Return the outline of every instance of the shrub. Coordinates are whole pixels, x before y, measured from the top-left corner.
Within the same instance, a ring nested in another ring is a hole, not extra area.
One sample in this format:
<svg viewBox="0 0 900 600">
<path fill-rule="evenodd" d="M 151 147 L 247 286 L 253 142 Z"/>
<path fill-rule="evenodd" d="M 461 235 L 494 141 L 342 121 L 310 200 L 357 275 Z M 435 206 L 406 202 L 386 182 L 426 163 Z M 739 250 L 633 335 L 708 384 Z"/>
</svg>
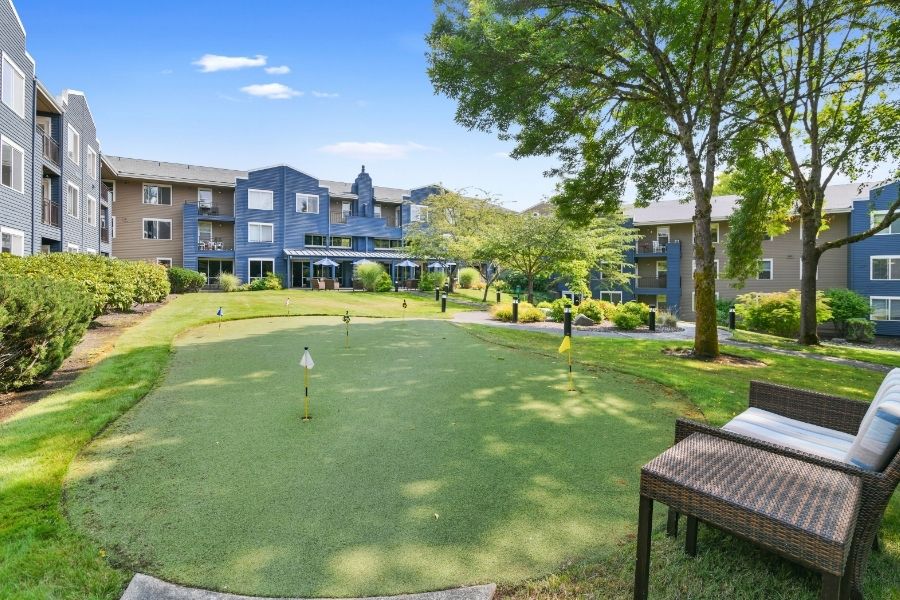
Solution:
<svg viewBox="0 0 900 600">
<path fill-rule="evenodd" d="M 575 307 L 570 299 L 566 298 L 560 298 L 555 300 L 551 304 L 551 310 L 550 315 L 553 320 L 559 322 L 564 321 L 564 310 L 566 306 L 571 307 L 571 313 L 573 318 L 578 312 L 578 307 Z"/>
<path fill-rule="evenodd" d="M 600 301 L 588 299 L 582 302 L 578 308 L 578 313 L 586 316 L 596 323 L 600 323 L 606 319 L 606 314 L 603 306 Z"/>
<path fill-rule="evenodd" d="M 729 315 L 731 307 L 735 306 L 735 300 L 716 300 L 716 316 L 717 324 L 721 326 L 727 327 L 729 323 Z"/>
<path fill-rule="evenodd" d="M 386 275 L 386 271 L 382 265 L 377 263 L 365 263 L 358 266 L 356 273 L 357 277 L 362 283 L 366 291 L 375 291 L 378 285 L 382 275 Z M 388 280 L 391 278 L 388 275 Z"/>
<path fill-rule="evenodd" d="M 552 304 L 550 302 L 546 301 L 541 301 L 536 305 L 538 309 L 539 308 L 544 309 L 544 308 L 548 309 L 552 308 Z"/>
<path fill-rule="evenodd" d="M 848 327 L 849 321 L 858 319 L 867 320 L 871 313 L 871 308 L 868 300 L 863 296 L 853 291 L 846 289 L 837 288 L 825 291 L 825 297 L 831 310 L 832 316 L 831 320 L 839 336 L 848 338 Z"/>
<path fill-rule="evenodd" d="M 743 326 L 753 331 L 784 337 L 795 337 L 799 334 L 800 320 L 800 294 L 796 289 L 785 292 L 761 293 L 749 293 L 737 297 L 735 308 L 737 315 L 741 318 Z M 817 322 L 821 323 L 831 319 L 831 312 L 821 291 L 817 295 Z"/>
<path fill-rule="evenodd" d="M 202 274 L 196 271 L 173 266 L 167 270 L 172 292 L 177 294 L 198 292 L 206 283 L 206 277 Z"/>
<path fill-rule="evenodd" d="M 219 287 L 224 292 L 233 292 L 238 290 L 241 285 L 240 279 L 235 275 L 231 273 L 222 273 L 219 277 Z"/>
<path fill-rule="evenodd" d="M 518 306 L 518 322 L 526 323 L 533 322 L 540 322 L 545 320 L 545 313 L 540 309 L 526 302 L 520 302 Z M 490 312 L 495 319 L 508 322 L 512 321 L 512 303 L 502 303 L 493 305 Z"/>
<path fill-rule="evenodd" d="M 443 286 L 446 276 L 443 272 L 438 271 L 434 272 L 424 272 L 419 281 L 419 291 L 432 291 L 437 288 L 439 289 Z"/>
<path fill-rule="evenodd" d="M 389 274 L 385 270 L 380 274 L 375 286 L 375 292 L 388 292 L 393 289 L 394 285 Z"/>
<path fill-rule="evenodd" d="M 256 279 L 250 283 L 246 288 L 250 291 L 279 290 L 283 287 L 281 276 L 274 272 L 269 272 L 264 277 Z"/>
<path fill-rule="evenodd" d="M 677 327 L 677 323 L 678 319 L 676 315 L 666 310 L 658 310 L 656 317 L 656 323 L 660 326 L 673 328 Z"/>
<path fill-rule="evenodd" d="M 618 311 L 612 318 L 613 323 L 615 324 L 617 328 L 625 330 L 631 330 L 635 329 L 642 324 L 642 321 L 640 315 L 634 312 L 628 311 Z"/>
<path fill-rule="evenodd" d="M 650 309 L 648 304 L 635 301 L 630 301 L 620 305 L 617 312 L 625 312 L 637 315 L 643 324 L 647 324 L 649 321 L 649 315 Z"/>
<path fill-rule="evenodd" d="M 21 276 L 0 276 L 0 391 L 7 391 L 24 387 L 53 372 L 71 352 L 82 337 L 94 313 L 93 295 L 76 282 L 41 277 Z"/>
<path fill-rule="evenodd" d="M 464 289 L 472 289 L 476 283 L 481 283 L 481 274 L 477 269 L 470 267 L 467 267 L 460 269 L 458 277 L 460 287 Z"/>
<path fill-rule="evenodd" d="M 846 337 L 847 341 L 869 343 L 874 342 L 876 323 L 866 318 L 852 318 L 847 320 L 845 324 L 846 330 Z"/>
<path fill-rule="evenodd" d="M 603 311 L 606 320 L 611 320 L 618 310 L 618 306 L 611 302 L 603 300 L 592 300 L 592 302 L 596 303 Z"/>
<path fill-rule="evenodd" d="M 141 304 L 153 302 L 163 302 L 170 290 L 170 283 L 167 269 L 161 265 L 138 261 L 130 261 L 114 260 L 115 263 L 123 263 L 131 268 L 135 284 L 135 294 L 133 298 L 134 303 Z"/>
</svg>

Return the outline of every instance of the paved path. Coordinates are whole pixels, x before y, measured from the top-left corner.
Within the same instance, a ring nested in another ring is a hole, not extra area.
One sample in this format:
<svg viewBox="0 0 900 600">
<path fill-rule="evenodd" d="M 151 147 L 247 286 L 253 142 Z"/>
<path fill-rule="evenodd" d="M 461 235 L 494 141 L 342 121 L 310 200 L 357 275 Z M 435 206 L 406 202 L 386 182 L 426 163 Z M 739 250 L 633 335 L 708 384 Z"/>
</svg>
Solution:
<svg viewBox="0 0 900 600">
<path fill-rule="evenodd" d="M 834 364 L 848 366 L 886 373 L 890 371 L 891 367 L 884 365 L 814 353 L 779 348 L 758 344 L 733 340 L 731 334 L 726 328 L 718 327 L 719 339 L 724 344 L 789 356 L 794 356 Z M 679 321 L 678 325 L 684 331 L 659 333 L 616 331 L 597 331 L 576 327 L 577 336 L 596 337 L 667 340 L 693 341 L 695 329 L 693 323 Z M 477 324 L 561 335 L 562 331 L 562 324 L 553 322 L 518 324 L 502 322 L 491 319 L 488 312 L 474 311 L 454 314 L 453 321 L 458 323 Z"/>
<path fill-rule="evenodd" d="M 160 580 L 150 576 L 138 573 L 134 576 L 120 600 L 264 600 L 259 597 L 244 596 L 185 587 Z M 374 597 L 366 600 L 491 600 L 496 590 L 496 584 L 468 587 L 441 591 L 386 597 Z M 282 600 L 303 600 L 295 598 Z M 316 599 L 320 600 L 337 600 L 335 599 Z"/>
</svg>

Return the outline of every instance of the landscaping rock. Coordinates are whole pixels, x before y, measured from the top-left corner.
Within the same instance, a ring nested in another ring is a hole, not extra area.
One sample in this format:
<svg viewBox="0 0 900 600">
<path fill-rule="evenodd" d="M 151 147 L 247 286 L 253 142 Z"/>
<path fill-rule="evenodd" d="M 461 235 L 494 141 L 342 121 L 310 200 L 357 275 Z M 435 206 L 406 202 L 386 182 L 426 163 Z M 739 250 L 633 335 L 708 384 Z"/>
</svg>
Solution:
<svg viewBox="0 0 900 600">
<path fill-rule="evenodd" d="M 591 326 L 596 325 L 594 321 L 585 315 L 580 314 L 575 317 L 573 323 L 577 326 Z"/>
</svg>

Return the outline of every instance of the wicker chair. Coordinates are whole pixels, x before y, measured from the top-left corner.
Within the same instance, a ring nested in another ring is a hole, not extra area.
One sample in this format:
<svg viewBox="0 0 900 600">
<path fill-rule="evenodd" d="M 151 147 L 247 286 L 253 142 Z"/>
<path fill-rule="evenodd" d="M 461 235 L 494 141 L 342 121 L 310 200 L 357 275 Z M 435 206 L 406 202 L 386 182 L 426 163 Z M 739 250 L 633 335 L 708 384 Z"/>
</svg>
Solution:
<svg viewBox="0 0 900 600">
<path fill-rule="evenodd" d="M 849 580 L 851 597 L 857 600 L 863 598 L 862 583 L 868 558 L 872 549 L 878 547 L 877 534 L 886 508 L 900 481 L 900 449 L 880 473 L 864 470 L 850 464 L 831 460 L 743 435 L 727 431 L 687 419 L 678 419 L 676 423 L 676 443 L 695 433 L 706 433 L 786 456 L 796 458 L 841 472 L 858 476 L 863 481 L 858 518 L 847 564 L 846 576 Z M 753 381 L 750 386 L 749 406 L 754 407 L 808 423 L 855 435 L 868 408 L 868 404 L 839 397 L 768 383 Z M 677 534 L 678 514 L 669 510 L 668 534 Z"/>
</svg>

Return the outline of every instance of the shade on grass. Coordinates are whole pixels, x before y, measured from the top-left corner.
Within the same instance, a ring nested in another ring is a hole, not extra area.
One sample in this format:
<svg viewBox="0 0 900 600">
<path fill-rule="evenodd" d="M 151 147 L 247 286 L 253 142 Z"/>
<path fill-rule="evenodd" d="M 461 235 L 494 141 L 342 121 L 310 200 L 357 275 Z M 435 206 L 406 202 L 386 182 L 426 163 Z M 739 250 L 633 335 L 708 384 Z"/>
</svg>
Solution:
<svg viewBox="0 0 900 600">
<path fill-rule="evenodd" d="M 638 468 L 671 443 L 673 416 L 689 409 L 663 388 L 622 374 L 578 375 L 579 393 L 567 393 L 563 360 L 490 345 L 449 324 L 431 321 L 379 322 L 353 319 L 350 350 L 343 349 L 343 324 L 332 318 L 252 320 L 202 327 L 182 336 L 164 382 L 83 452 L 69 474 L 67 507 L 75 525 L 98 539 L 114 561 L 173 581 L 234 592 L 276 596 L 370 595 L 418 591 L 486 581 L 512 582 L 550 572 L 568 561 L 601 556 L 635 528 Z M 298 358 L 309 345 L 316 363 L 311 382 L 313 421 L 301 423 L 303 390 Z"/>
</svg>

